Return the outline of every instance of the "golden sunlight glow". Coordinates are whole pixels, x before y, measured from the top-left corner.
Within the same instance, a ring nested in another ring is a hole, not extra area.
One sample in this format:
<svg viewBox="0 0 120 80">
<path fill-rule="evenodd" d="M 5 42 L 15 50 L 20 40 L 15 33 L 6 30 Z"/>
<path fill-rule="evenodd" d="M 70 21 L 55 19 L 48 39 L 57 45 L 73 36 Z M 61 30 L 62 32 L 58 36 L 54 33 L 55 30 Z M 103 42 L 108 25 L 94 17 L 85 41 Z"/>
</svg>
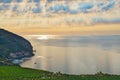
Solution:
<svg viewBox="0 0 120 80">
<path fill-rule="evenodd" d="M 56 35 L 28 35 L 28 37 L 32 37 L 33 39 L 33 37 L 40 40 L 44 40 L 51 39 L 55 38 Z"/>
</svg>

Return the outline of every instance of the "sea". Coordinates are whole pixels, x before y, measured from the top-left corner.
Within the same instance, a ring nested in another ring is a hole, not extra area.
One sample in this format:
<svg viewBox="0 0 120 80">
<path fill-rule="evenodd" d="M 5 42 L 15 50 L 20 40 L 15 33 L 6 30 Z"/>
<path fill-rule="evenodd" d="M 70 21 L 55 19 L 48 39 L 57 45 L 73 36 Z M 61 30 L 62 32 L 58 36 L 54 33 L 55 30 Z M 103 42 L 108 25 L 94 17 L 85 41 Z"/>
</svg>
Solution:
<svg viewBox="0 0 120 80">
<path fill-rule="evenodd" d="M 31 68 L 36 69 L 49 71 L 54 72 L 59 72 L 67 74 L 78 74 L 76 75 L 83 74 L 94 74 L 98 72 L 101 72 L 111 74 L 120 74 L 120 35 L 25 35 L 25 38 L 29 40 L 31 43 L 34 49 L 34 52 L 35 56 L 30 58 L 30 59 L 25 61 L 21 64 L 19 64 L 23 67 Z"/>
</svg>

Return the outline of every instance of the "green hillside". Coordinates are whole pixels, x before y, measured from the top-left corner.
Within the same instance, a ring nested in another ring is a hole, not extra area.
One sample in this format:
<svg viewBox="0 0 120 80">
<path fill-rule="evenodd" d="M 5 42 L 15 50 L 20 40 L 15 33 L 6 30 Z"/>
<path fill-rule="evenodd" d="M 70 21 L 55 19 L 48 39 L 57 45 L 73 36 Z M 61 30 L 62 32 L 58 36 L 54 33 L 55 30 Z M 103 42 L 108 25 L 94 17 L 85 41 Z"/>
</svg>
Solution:
<svg viewBox="0 0 120 80">
<path fill-rule="evenodd" d="M 13 60 L 16 59 L 20 59 L 26 57 L 30 57 L 34 55 L 33 53 L 33 49 L 30 43 L 30 42 L 23 38 L 13 33 L 7 31 L 3 29 L 0 29 L 0 64 L 1 66 L 3 62 L 7 60 L 8 60 L 8 62 Z"/>
<path fill-rule="evenodd" d="M 26 68 L 22 68 L 17 66 L 0 66 L 0 80 L 120 80 L 120 76 L 115 75 L 111 75 L 100 73 L 93 75 L 71 75 L 61 74 L 60 72 L 56 73 L 49 72 L 45 71 L 30 69 Z"/>
</svg>

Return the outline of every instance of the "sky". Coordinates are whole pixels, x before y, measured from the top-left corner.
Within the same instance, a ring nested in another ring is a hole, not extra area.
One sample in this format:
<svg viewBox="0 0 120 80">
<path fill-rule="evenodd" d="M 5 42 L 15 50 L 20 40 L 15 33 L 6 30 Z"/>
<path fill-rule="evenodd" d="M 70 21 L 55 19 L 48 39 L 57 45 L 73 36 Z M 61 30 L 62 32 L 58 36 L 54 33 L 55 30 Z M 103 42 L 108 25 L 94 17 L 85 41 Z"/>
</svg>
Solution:
<svg viewBox="0 0 120 80">
<path fill-rule="evenodd" d="M 45 27 L 47 27 L 50 25 L 60 25 L 64 25 L 64 24 L 69 26 L 74 25 L 87 25 L 85 26 L 91 25 L 103 23 L 105 24 L 112 23 L 120 23 L 120 0 L 0 0 L 0 14 L 1 18 L 0 21 L 1 21 L 0 23 L 3 27 L 6 23 L 9 24 L 13 24 L 17 25 L 24 24 L 40 24 Z M 50 24 L 49 25 L 45 25 L 48 24 Z"/>
</svg>

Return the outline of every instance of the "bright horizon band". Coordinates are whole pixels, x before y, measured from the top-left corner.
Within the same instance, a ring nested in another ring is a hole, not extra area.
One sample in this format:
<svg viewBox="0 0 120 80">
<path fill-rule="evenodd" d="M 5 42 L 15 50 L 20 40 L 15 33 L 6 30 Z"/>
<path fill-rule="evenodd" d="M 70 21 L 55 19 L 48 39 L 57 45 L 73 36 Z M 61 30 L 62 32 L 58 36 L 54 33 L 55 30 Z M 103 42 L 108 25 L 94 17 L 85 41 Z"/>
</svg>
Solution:
<svg viewBox="0 0 120 80">
<path fill-rule="evenodd" d="M 120 30 L 120 10 L 119 12 L 120 6 L 120 1 L 118 0 L 103 0 L 99 1 L 95 0 L 53 0 L 19 0 L 21 1 L 15 0 L 14 1 L 8 0 L 4 0 L 4 2 L 0 1 L 0 27 L 3 28 L 7 29 L 14 32 L 21 34 L 33 34 L 31 33 L 38 34 L 67 34 L 65 33 L 72 34 L 82 34 L 80 33 L 89 34 L 90 33 L 95 34 L 100 33 L 105 34 L 103 33 L 112 34 L 119 34 Z"/>
</svg>

